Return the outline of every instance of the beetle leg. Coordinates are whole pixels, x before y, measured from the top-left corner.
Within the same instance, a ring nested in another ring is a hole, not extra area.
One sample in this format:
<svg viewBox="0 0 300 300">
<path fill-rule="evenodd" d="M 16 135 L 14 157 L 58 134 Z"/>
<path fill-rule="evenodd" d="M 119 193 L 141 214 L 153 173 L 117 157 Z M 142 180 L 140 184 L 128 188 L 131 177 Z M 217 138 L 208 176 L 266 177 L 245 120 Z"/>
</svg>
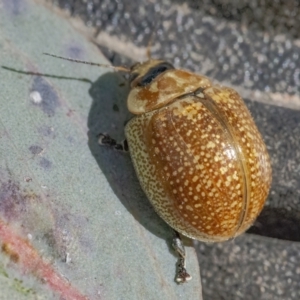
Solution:
<svg viewBox="0 0 300 300">
<path fill-rule="evenodd" d="M 112 139 L 109 135 L 100 133 L 97 137 L 98 137 L 98 142 L 100 145 L 111 146 L 115 146 L 117 144 L 116 141 L 117 140 Z"/>
<path fill-rule="evenodd" d="M 187 273 L 186 268 L 186 256 L 185 249 L 180 236 L 178 232 L 174 230 L 174 236 L 172 245 L 175 251 L 179 256 L 177 267 L 177 272 L 176 277 L 175 279 L 178 284 L 182 284 L 192 279 L 192 276 Z"/>
<path fill-rule="evenodd" d="M 115 139 L 111 138 L 108 134 L 104 134 L 100 133 L 97 137 L 98 137 L 98 141 L 99 145 L 110 146 L 117 150 L 124 151 L 124 152 L 128 152 L 128 144 L 126 139 L 120 143 L 117 143 Z"/>
</svg>

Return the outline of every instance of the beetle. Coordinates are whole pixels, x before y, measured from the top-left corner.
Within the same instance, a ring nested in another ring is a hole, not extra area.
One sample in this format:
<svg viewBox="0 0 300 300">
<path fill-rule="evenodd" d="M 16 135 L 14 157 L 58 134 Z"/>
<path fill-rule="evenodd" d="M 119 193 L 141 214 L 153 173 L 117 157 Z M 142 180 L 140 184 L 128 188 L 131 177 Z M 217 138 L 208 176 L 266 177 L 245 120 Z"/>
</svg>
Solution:
<svg viewBox="0 0 300 300">
<path fill-rule="evenodd" d="M 270 159 L 264 142 L 243 100 L 234 89 L 219 85 L 214 85 L 207 77 L 175 68 L 168 62 L 150 58 L 146 61 L 134 65 L 129 69 L 122 67 L 112 67 L 118 70 L 129 72 L 130 91 L 127 101 L 128 110 L 135 115 L 125 126 L 126 143 L 120 145 L 108 135 L 99 134 L 99 144 L 113 146 L 120 150 L 129 150 L 137 176 L 146 195 L 161 218 L 175 230 L 173 246 L 179 255 L 178 269 L 176 279 L 177 283 L 183 283 L 191 279 L 185 268 L 186 257 L 179 233 L 190 238 L 206 242 L 220 242 L 233 238 L 246 231 L 253 223 L 261 211 L 269 192 L 272 178 Z M 74 59 L 67 60 L 82 62 Z"/>
</svg>

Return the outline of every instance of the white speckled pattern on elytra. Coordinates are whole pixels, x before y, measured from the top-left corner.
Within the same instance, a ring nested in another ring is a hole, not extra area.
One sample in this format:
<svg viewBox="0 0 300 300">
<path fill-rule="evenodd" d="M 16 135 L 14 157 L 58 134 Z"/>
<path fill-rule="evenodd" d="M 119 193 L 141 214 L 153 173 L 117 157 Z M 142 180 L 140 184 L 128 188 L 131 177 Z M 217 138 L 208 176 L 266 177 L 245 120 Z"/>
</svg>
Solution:
<svg viewBox="0 0 300 300">
<path fill-rule="evenodd" d="M 159 214 L 167 223 L 180 232 L 190 237 L 204 241 L 218 241 L 225 240 L 245 231 L 249 227 L 260 212 L 267 196 L 271 181 L 271 170 L 268 156 L 265 146 L 248 110 L 240 97 L 234 90 L 224 87 L 213 86 L 207 88 L 200 92 L 200 97 L 187 96 L 159 109 L 136 117 L 126 125 L 126 134 L 131 154 L 138 177 L 145 192 Z M 163 74 L 146 87 L 150 91 L 152 85 L 163 78 Z"/>
</svg>

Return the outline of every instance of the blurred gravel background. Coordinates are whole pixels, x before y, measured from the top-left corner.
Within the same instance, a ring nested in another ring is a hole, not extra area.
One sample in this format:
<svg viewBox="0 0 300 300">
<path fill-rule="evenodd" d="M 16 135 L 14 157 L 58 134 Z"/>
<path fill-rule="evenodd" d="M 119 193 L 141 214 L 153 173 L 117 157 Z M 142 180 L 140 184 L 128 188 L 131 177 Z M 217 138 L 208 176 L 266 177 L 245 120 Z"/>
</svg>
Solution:
<svg viewBox="0 0 300 300">
<path fill-rule="evenodd" d="M 283 1 L 255 1 L 201 0 L 197 1 L 145 0 L 136 1 L 128 0 L 69 1 L 65 0 L 55 1 L 46 1 L 60 7 L 74 17 L 79 16 L 87 26 L 95 28 L 98 34 L 97 42 L 103 52 L 114 65 L 131 63 L 142 58 L 137 54 L 144 53 L 153 31 L 154 33 L 152 52 L 152 56 L 163 58 L 180 67 L 204 74 L 222 83 L 236 88 L 245 99 L 265 140 L 271 156 L 273 171 L 273 186 L 266 206 L 257 221 L 247 234 L 225 243 L 208 245 L 198 242 L 196 243 L 201 271 L 204 299 L 300 299 L 300 122 L 300 68 L 299 64 L 300 48 L 300 1 L 293 0 Z"/>
</svg>

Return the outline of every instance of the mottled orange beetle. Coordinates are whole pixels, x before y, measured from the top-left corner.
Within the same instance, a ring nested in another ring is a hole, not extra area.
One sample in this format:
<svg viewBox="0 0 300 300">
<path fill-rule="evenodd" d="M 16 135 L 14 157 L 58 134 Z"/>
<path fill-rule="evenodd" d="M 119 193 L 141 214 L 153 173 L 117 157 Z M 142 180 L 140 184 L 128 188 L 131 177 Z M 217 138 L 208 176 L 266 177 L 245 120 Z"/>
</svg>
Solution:
<svg viewBox="0 0 300 300">
<path fill-rule="evenodd" d="M 150 59 L 146 62 L 136 64 L 130 69 L 119 67 L 118 69 L 130 72 L 130 91 L 127 104 L 130 112 L 136 115 L 125 127 L 125 132 L 131 157 L 142 188 L 159 215 L 176 231 L 191 238 L 206 242 L 218 242 L 227 240 L 240 234 L 249 228 L 263 208 L 271 183 L 271 169 L 269 157 L 263 140 L 249 112 L 240 96 L 233 89 L 212 84 L 208 78 L 187 71 L 175 69 L 172 65 L 161 60 Z M 181 284 L 192 278 L 185 270 L 185 252 L 177 233 L 173 245 L 180 256 L 179 266 L 176 281 Z M 100 135 L 100 143 L 112 145 L 119 149 L 124 148 L 106 135 Z"/>
</svg>

